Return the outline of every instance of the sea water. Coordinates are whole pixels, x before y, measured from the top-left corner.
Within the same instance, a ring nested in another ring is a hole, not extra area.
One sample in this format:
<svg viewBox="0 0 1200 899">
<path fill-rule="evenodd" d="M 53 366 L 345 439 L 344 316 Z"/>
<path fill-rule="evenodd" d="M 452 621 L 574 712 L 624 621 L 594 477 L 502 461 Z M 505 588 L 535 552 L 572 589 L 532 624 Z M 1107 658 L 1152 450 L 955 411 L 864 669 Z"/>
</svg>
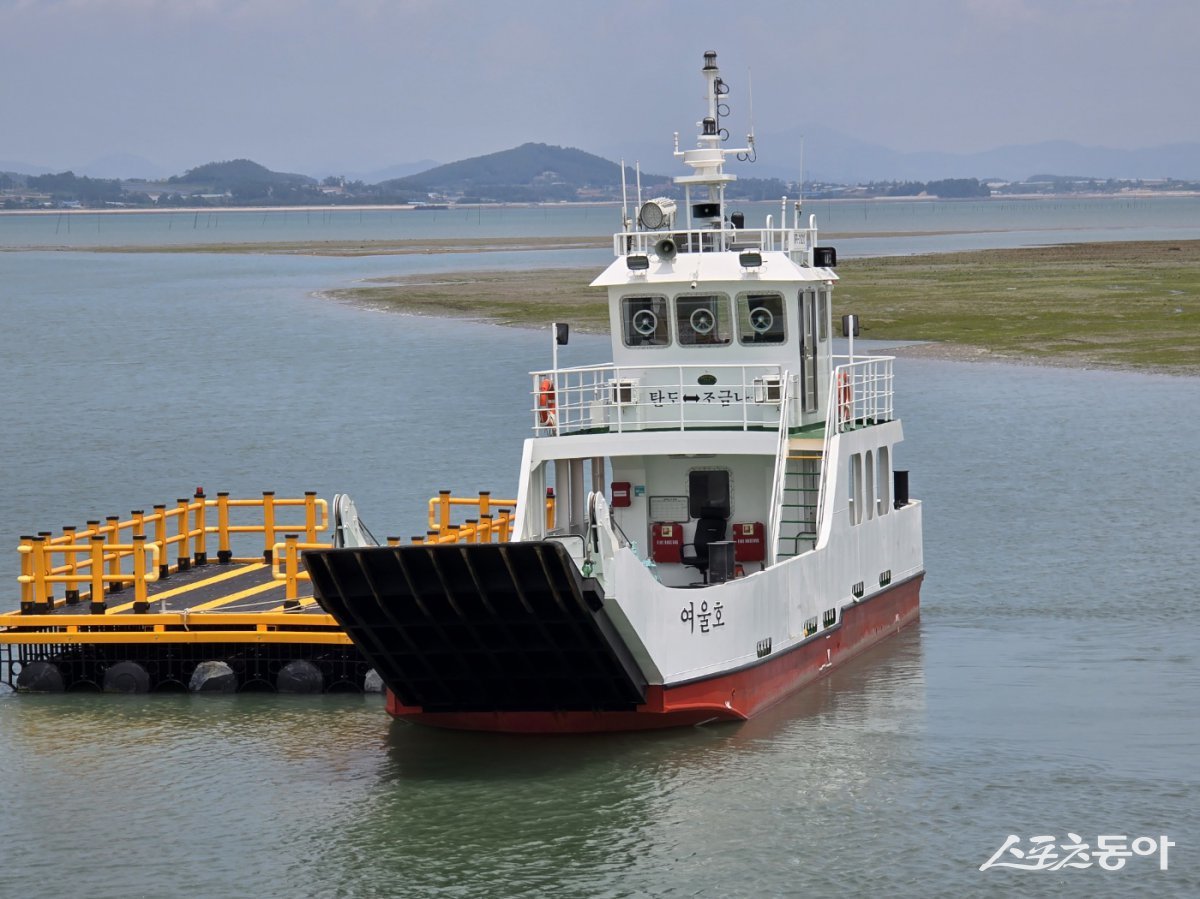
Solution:
<svg viewBox="0 0 1200 899">
<path fill-rule="evenodd" d="M 211 209 L 140 212 L 45 211 L 21 214 L 0 214 L 0 248 L 152 247 L 287 242 L 414 240 L 507 237 L 598 237 L 607 248 L 610 234 L 620 228 L 622 210 L 615 204 L 566 204 L 541 206 L 486 206 L 431 210 L 327 208 L 236 210 Z M 1078 241 L 1200 238 L 1200 196 L 1118 197 L 964 200 L 804 201 L 802 219 L 814 215 L 821 234 L 836 242 L 842 255 L 881 255 L 1035 245 Z M 745 213 L 747 228 L 783 225 L 785 203 L 735 203 Z M 788 224 L 794 222 L 794 200 L 786 204 Z"/>
<path fill-rule="evenodd" d="M 912 495 L 924 501 L 926 569 L 921 622 L 751 722 L 653 734 L 560 738 L 444 733 L 390 721 L 378 696 L 0 696 L 0 896 L 54 894 L 99 896 L 574 896 L 961 895 L 1192 896 L 1200 892 L 1198 661 L 1192 616 L 1200 514 L 1194 453 L 1200 378 L 906 359 L 896 361 L 897 409 L 906 430 L 894 464 L 911 471 Z M 18 536 L 207 490 L 350 493 L 375 534 L 422 532 L 426 499 L 438 489 L 515 491 L 521 439 L 531 432 L 527 373 L 549 362 L 549 333 L 380 312 L 320 298 L 319 291 L 434 261 L 419 257 L 361 260 L 244 256 L 0 253 L 0 365 L 6 384 L 0 396 L 0 544 L 15 548 Z M 980 870 L 1013 835 L 1026 850 L 1039 835 L 1067 844 L 1072 833 L 1094 848 L 1101 834 L 1172 841 L 1164 872 L 1158 855 L 1130 857 L 1122 869 Z M 603 360 L 605 341 L 576 336 L 559 358 L 564 366 Z M 15 607 L 16 552 L 0 554 L 0 576 Z M 448 263 L 522 265 L 517 254 Z"/>
</svg>

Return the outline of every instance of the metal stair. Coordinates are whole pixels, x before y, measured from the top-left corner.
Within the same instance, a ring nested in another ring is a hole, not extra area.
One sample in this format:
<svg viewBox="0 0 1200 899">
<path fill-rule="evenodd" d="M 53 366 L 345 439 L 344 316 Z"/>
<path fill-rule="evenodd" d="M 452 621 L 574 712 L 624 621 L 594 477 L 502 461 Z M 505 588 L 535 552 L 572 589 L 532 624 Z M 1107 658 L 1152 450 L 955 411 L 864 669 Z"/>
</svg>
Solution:
<svg viewBox="0 0 1200 899">
<path fill-rule="evenodd" d="M 819 440 L 794 438 L 789 441 L 782 493 L 782 513 L 777 541 L 777 558 L 783 559 L 799 555 L 813 548 L 817 538 L 817 516 L 823 456 L 823 443 Z"/>
</svg>

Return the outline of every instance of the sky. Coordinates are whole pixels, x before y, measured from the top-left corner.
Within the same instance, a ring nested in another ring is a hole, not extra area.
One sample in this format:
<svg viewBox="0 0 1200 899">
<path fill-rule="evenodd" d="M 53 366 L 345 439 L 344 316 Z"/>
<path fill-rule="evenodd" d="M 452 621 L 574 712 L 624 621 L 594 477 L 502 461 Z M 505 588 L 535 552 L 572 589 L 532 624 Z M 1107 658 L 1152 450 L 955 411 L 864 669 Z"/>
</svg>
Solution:
<svg viewBox="0 0 1200 899">
<path fill-rule="evenodd" d="M 320 174 L 364 172 L 422 159 L 447 162 L 536 141 L 580 148 L 616 159 L 623 148 L 669 143 L 675 130 L 689 143 L 703 109 L 702 52 L 717 50 L 723 77 L 732 86 L 730 128 L 737 140 L 750 126 L 748 86 L 752 80 L 754 125 L 759 133 L 813 127 L 902 151 L 971 152 L 1053 139 L 1128 150 L 1200 139 L 1194 96 L 1200 81 L 1200 2 L 1189 0 L 692 0 L 686 2 L 531 0 L 0 0 L 0 157 L 61 170 L 122 153 L 144 157 L 170 174 L 214 160 L 250 158 L 276 170 Z"/>
</svg>

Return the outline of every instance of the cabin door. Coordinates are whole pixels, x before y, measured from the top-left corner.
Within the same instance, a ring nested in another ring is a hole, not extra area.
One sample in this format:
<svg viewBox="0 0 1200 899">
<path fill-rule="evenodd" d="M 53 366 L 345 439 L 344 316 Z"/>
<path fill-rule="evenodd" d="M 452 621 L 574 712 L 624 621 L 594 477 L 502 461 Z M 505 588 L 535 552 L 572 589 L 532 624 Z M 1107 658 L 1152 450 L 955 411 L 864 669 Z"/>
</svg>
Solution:
<svg viewBox="0 0 1200 899">
<path fill-rule="evenodd" d="M 800 388 L 803 412 L 814 412 L 817 408 L 817 395 L 818 389 L 816 359 L 816 299 L 814 291 L 805 290 L 800 292 L 801 343 L 800 347 L 801 363 L 801 383 Z"/>
</svg>

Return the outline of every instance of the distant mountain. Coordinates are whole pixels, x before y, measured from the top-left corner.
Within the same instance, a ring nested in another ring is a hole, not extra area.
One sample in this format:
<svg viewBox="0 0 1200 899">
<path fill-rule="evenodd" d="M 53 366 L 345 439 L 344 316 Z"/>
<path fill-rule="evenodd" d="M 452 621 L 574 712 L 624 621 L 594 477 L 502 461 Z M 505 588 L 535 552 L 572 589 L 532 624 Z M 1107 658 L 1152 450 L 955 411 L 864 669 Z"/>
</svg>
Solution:
<svg viewBox="0 0 1200 899">
<path fill-rule="evenodd" d="M 188 170 L 185 174 L 169 178 L 167 183 L 185 185 L 209 185 L 215 190 L 229 189 L 236 185 L 249 183 L 268 185 L 293 186 L 315 184 L 315 180 L 307 175 L 275 172 L 259 164 L 247 159 L 210 163 Z"/>
<path fill-rule="evenodd" d="M 538 143 L 527 143 L 515 148 L 434 167 L 430 170 L 385 182 L 379 186 L 386 189 L 420 190 L 429 193 L 460 194 L 507 201 L 578 199 L 589 191 L 610 192 L 621 185 L 621 170 L 618 164 L 581 150 Z M 670 181 L 667 177 L 642 173 L 643 187 Z M 627 167 L 627 177 L 632 184 L 634 169 Z"/>
</svg>

